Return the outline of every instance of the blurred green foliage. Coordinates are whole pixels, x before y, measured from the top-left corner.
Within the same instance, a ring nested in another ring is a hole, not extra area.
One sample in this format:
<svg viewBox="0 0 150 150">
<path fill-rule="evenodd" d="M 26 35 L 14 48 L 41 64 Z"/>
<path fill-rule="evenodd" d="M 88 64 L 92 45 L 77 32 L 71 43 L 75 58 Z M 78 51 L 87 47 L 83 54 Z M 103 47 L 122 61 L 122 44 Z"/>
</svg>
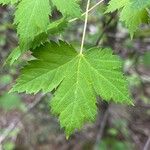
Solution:
<svg viewBox="0 0 150 150">
<path fill-rule="evenodd" d="M 114 138 L 108 138 L 110 137 L 103 139 L 100 144 L 99 146 L 99 150 L 132 150 L 132 147 L 130 143 L 122 141 L 117 140 Z"/>
<path fill-rule="evenodd" d="M 8 142 L 3 145 L 3 150 L 14 150 L 15 146 L 15 143 L 11 142 Z"/>
<path fill-rule="evenodd" d="M 143 63 L 148 67 L 150 67 L 150 51 L 146 52 L 143 56 Z"/>
<path fill-rule="evenodd" d="M 3 85 L 7 85 L 11 83 L 12 81 L 13 80 L 11 75 L 7 74 L 6 75 L 0 76 L 0 84 Z"/>
<path fill-rule="evenodd" d="M 3 110 L 9 111 L 14 109 L 18 109 L 22 111 L 26 111 L 26 108 L 24 104 L 21 100 L 20 96 L 19 96 L 16 94 L 10 94 L 6 93 L 1 96 L 0 97 L 0 108 L 5 109 Z"/>
</svg>

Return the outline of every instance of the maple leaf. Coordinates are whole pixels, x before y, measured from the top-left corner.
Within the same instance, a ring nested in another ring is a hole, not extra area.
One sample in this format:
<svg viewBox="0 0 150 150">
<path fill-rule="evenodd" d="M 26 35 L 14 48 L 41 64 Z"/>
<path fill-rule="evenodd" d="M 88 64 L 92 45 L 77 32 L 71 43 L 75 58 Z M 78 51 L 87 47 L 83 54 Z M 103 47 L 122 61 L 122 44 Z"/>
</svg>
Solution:
<svg viewBox="0 0 150 150">
<path fill-rule="evenodd" d="M 112 50 L 108 49 L 91 48 L 90 50 L 85 51 L 82 55 L 77 52 L 73 47 L 65 42 L 61 41 L 60 40 L 59 44 L 52 42 L 38 48 L 33 51 L 33 55 L 36 59 L 29 62 L 27 66 L 25 66 L 21 72 L 21 74 L 11 91 L 13 92 L 18 91 L 18 92 L 35 93 L 42 91 L 46 93 L 58 88 L 55 92 L 53 97 L 50 103 L 53 113 L 59 116 L 60 123 L 62 128 L 65 128 L 66 135 L 68 137 L 77 129 L 81 128 L 85 122 L 90 122 L 94 120 L 97 113 L 96 100 L 96 94 L 101 96 L 104 100 L 108 101 L 113 100 L 118 103 L 123 103 L 132 104 L 132 103 L 128 89 L 128 85 L 125 77 L 122 72 L 122 63 L 120 59 L 116 56 L 112 54 Z"/>
</svg>

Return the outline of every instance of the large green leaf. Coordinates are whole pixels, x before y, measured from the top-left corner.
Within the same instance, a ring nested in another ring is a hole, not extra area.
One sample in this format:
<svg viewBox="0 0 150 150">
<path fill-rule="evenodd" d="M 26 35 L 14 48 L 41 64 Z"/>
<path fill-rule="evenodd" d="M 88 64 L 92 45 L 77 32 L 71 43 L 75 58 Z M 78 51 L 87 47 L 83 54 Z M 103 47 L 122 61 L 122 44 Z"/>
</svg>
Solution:
<svg viewBox="0 0 150 150">
<path fill-rule="evenodd" d="M 118 57 L 112 54 L 112 51 L 109 49 L 105 49 L 93 48 L 89 50 L 85 51 L 83 55 L 79 54 L 72 46 L 64 42 L 60 41 L 59 44 L 52 42 L 38 48 L 34 50 L 33 55 L 36 59 L 28 62 L 30 63 L 25 67 L 23 69 L 20 76 L 12 90 L 13 92 L 18 91 L 18 92 L 35 93 L 42 91 L 46 93 L 51 91 L 57 89 L 51 102 L 52 112 L 59 116 L 61 127 L 65 128 L 66 135 L 68 136 L 76 130 L 74 129 L 80 129 L 85 122 L 93 121 L 95 118 L 97 110 L 96 105 L 96 94 L 101 96 L 105 100 L 109 101 L 113 100 L 118 103 L 123 103 L 132 104 L 130 96 L 128 92 L 128 87 L 126 79 L 122 72 L 122 63 Z"/>
</svg>

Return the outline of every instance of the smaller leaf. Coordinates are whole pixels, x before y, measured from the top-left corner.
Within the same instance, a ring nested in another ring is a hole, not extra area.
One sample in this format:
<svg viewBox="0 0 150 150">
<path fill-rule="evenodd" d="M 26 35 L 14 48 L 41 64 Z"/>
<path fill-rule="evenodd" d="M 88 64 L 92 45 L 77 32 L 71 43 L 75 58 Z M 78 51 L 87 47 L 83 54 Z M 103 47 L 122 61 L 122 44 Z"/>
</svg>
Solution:
<svg viewBox="0 0 150 150">
<path fill-rule="evenodd" d="M 67 27 L 68 23 L 68 21 L 64 18 L 62 18 L 60 19 L 50 23 L 47 28 L 47 31 L 45 32 L 43 32 L 35 36 L 34 40 L 32 42 L 28 43 L 28 45 L 27 49 L 34 49 L 42 44 L 43 44 L 48 41 L 48 37 L 55 34 L 61 34 L 62 30 L 63 32 L 66 27 Z"/>
<path fill-rule="evenodd" d="M 122 10 L 120 14 L 120 21 L 124 22 L 126 27 L 128 28 L 130 33 L 131 37 L 132 38 L 134 34 L 139 28 L 142 23 L 147 23 L 148 21 L 148 14 L 146 10 L 145 9 L 141 10 L 140 11 L 133 8 L 131 7 L 133 6 L 128 5 L 126 6 L 122 9 Z"/>
<path fill-rule="evenodd" d="M 17 26 L 17 32 L 19 36 L 19 42 L 21 51 L 22 50 L 26 50 L 26 43 L 27 43 L 33 40 L 36 35 L 42 32 L 46 32 L 49 22 L 49 15 L 51 12 L 51 7 L 49 1 L 50 0 L 21 0 L 18 5 L 15 14 L 15 23 Z"/>
<path fill-rule="evenodd" d="M 132 39 L 134 34 L 139 28 L 141 24 L 142 25 L 144 23 L 148 23 L 149 21 L 149 17 L 148 13 L 146 9 L 150 4 L 150 1 L 148 0 L 119 0 L 121 1 L 115 0 L 111 0 L 107 8 L 106 13 L 113 12 L 117 10 L 120 10 L 120 21 L 124 23 L 125 25 L 129 30 Z"/>
<path fill-rule="evenodd" d="M 36 35 L 33 41 L 28 41 L 30 42 L 26 43 L 25 50 L 20 49 L 20 47 L 15 48 L 11 53 L 6 60 L 4 65 L 8 64 L 9 65 L 13 65 L 20 57 L 21 56 L 23 55 L 25 51 L 30 50 L 32 51 L 34 49 L 42 44 L 43 44 L 48 41 L 49 34 L 50 35 L 56 34 L 60 33 L 67 27 L 68 23 L 65 18 L 62 18 L 60 19 L 49 24 L 49 25 L 46 32 L 42 32 L 42 33 Z"/>
</svg>

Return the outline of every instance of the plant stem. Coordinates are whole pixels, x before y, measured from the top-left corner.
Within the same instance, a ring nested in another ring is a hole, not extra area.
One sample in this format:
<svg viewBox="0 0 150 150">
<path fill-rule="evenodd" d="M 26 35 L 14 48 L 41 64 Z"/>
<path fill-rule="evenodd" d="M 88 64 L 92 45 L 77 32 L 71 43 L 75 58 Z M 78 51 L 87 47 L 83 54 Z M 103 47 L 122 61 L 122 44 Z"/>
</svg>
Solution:
<svg viewBox="0 0 150 150">
<path fill-rule="evenodd" d="M 85 21 L 84 26 L 82 39 L 81 43 L 80 54 L 84 53 L 83 52 L 83 49 L 85 38 L 87 26 L 88 18 L 88 12 L 90 4 L 90 0 L 88 0 L 86 10 L 86 15 L 85 13 L 86 17 L 85 15 Z"/>
<path fill-rule="evenodd" d="M 109 25 L 112 21 L 114 18 L 114 16 L 112 16 L 108 21 L 104 27 L 104 30 L 103 28 L 102 32 L 98 38 L 96 42 L 95 46 L 99 46 L 99 44 L 105 32 L 109 26 Z"/>
</svg>

